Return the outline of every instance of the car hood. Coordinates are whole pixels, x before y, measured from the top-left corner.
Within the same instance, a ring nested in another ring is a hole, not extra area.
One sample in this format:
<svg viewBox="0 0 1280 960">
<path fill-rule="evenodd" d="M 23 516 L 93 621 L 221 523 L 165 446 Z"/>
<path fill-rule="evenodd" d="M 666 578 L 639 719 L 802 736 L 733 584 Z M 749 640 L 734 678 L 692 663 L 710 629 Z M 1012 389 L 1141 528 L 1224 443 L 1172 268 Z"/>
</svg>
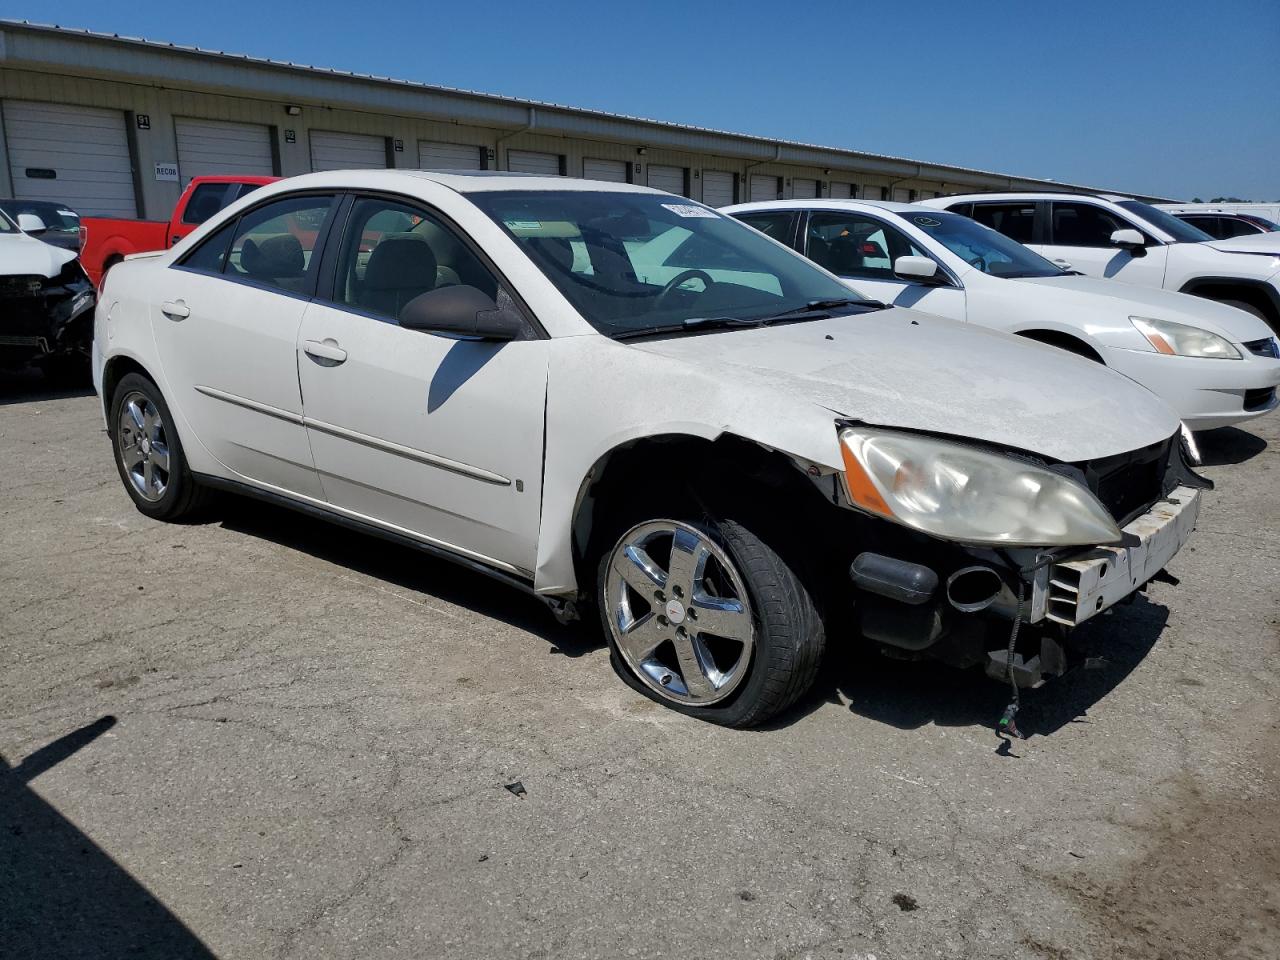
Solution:
<svg viewBox="0 0 1280 960">
<path fill-rule="evenodd" d="M 1148 390 L 1094 362 L 1024 339 L 896 307 L 876 313 L 759 328 L 632 342 L 634 349 L 684 362 L 721 379 L 730 391 L 761 385 L 815 403 L 839 416 L 876 425 L 955 435 L 1039 454 L 1058 461 L 1075 462 L 1126 452 L 1165 440 L 1179 428 L 1175 412 Z"/>
<path fill-rule="evenodd" d="M 1142 316 L 1173 321 L 1206 329 L 1240 343 L 1270 336 L 1272 331 L 1264 321 L 1242 310 L 1203 298 L 1161 289 L 1084 276 L 1053 277 L 1020 279 L 1014 282 L 1052 288 L 1057 293 L 1077 293 L 1081 295 L 1079 305 L 1081 309 L 1104 308 L 1123 313 L 1127 316 Z M 1101 304 L 1098 297 L 1107 297 L 1111 304 Z"/>
<path fill-rule="evenodd" d="M 1270 232 L 1253 234 L 1218 240 L 1208 241 L 1206 245 L 1227 252 L 1238 252 L 1258 254 L 1272 254 L 1280 256 L 1280 232 Z"/>
<path fill-rule="evenodd" d="M 21 233 L 0 233 L 0 276 L 39 276 L 50 278 L 57 276 L 65 264 L 77 256 L 74 252 L 56 247 Z"/>
</svg>

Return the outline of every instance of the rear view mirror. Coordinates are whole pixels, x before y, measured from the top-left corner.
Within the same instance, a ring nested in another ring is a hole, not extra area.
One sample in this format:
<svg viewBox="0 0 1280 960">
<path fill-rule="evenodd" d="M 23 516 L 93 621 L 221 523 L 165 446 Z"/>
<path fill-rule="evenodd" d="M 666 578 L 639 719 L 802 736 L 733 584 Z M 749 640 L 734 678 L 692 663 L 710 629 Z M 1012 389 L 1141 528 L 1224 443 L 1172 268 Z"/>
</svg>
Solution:
<svg viewBox="0 0 1280 960">
<path fill-rule="evenodd" d="M 45 223 L 39 216 L 29 213 L 20 213 L 17 218 L 17 222 L 19 229 L 25 233 L 32 234 L 45 232 L 47 228 Z"/>
<path fill-rule="evenodd" d="M 416 296 L 405 305 L 399 316 L 399 324 L 404 328 L 487 340 L 506 341 L 517 339 L 522 333 L 522 324 L 514 310 L 501 308 L 493 299 L 477 288 L 464 285 L 456 285 L 435 289 Z"/>
<path fill-rule="evenodd" d="M 937 281 L 938 264 L 930 258 L 921 256 L 907 255 L 896 258 L 893 265 L 895 275 L 903 279 L 921 281 Z"/>
<path fill-rule="evenodd" d="M 1110 237 L 1110 241 L 1113 246 L 1129 249 L 1145 247 L 1145 241 L 1143 236 L 1138 230 L 1129 228 L 1115 230 Z"/>
</svg>

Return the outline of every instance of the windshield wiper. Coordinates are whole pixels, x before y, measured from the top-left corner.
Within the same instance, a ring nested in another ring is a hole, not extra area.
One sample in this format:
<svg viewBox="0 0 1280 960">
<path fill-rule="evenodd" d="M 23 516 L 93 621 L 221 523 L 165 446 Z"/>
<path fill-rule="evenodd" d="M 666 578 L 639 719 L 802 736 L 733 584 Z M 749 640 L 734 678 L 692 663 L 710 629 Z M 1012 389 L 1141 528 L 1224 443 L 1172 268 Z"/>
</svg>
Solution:
<svg viewBox="0 0 1280 960">
<path fill-rule="evenodd" d="M 614 340 L 624 340 L 645 336 L 719 329 L 752 328 L 765 325 L 767 320 L 755 318 L 720 317 L 694 317 L 680 323 L 655 326 L 623 331 L 611 334 Z"/>
<path fill-rule="evenodd" d="M 809 301 L 805 306 L 755 318 L 758 322 L 765 323 L 788 320 L 822 319 L 830 316 L 830 311 L 842 307 L 859 307 L 869 310 L 887 309 L 887 304 L 877 300 L 858 298 L 836 298 L 834 299 L 822 299 Z"/>
</svg>

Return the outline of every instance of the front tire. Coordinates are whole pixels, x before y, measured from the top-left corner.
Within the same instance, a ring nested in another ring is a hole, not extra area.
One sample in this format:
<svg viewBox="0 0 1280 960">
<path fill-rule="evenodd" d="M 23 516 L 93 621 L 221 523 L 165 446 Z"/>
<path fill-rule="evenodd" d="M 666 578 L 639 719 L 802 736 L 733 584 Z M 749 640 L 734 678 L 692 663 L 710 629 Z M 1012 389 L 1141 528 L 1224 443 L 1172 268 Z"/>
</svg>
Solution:
<svg viewBox="0 0 1280 960">
<path fill-rule="evenodd" d="M 614 668 L 628 685 L 654 700 L 690 716 L 735 728 L 759 725 L 794 704 L 814 683 L 826 642 L 822 621 L 808 589 L 782 557 L 758 535 L 736 521 L 703 522 L 657 519 L 632 526 L 601 559 L 597 584 L 597 598 Z"/>
<path fill-rule="evenodd" d="M 171 413 L 160 391 L 152 381 L 138 373 L 129 373 L 121 379 L 113 395 L 110 418 L 112 429 L 111 436 L 117 469 L 127 492 L 140 512 L 156 520 L 178 521 L 196 514 L 204 505 L 208 491 L 197 483 L 189 470 Z"/>
</svg>

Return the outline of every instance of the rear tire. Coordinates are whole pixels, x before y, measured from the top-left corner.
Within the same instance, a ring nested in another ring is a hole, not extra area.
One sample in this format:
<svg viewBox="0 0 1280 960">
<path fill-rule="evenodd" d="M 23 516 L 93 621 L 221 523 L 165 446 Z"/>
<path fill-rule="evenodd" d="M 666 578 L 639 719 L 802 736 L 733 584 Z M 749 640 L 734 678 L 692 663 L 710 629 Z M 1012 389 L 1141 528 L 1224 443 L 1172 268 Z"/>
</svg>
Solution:
<svg viewBox="0 0 1280 960">
<path fill-rule="evenodd" d="M 210 492 L 200 485 L 190 473 L 171 413 L 158 387 L 149 379 L 136 372 L 123 377 L 115 388 L 110 413 L 111 436 L 117 469 L 127 492 L 139 511 L 154 519 L 173 522 L 194 517 L 206 504 Z"/>
<path fill-rule="evenodd" d="M 596 596 L 615 671 L 629 686 L 655 701 L 690 716 L 732 728 L 760 725 L 796 703 L 813 685 L 825 650 L 825 628 L 809 590 L 778 552 L 747 526 L 732 520 L 677 521 L 659 519 L 635 525 L 602 557 L 598 570 Z M 688 557 L 677 560 L 677 542 Z M 646 562 L 636 567 L 634 556 Z M 717 632 L 708 628 L 715 618 Z M 648 545 L 659 555 L 650 556 Z"/>
</svg>

